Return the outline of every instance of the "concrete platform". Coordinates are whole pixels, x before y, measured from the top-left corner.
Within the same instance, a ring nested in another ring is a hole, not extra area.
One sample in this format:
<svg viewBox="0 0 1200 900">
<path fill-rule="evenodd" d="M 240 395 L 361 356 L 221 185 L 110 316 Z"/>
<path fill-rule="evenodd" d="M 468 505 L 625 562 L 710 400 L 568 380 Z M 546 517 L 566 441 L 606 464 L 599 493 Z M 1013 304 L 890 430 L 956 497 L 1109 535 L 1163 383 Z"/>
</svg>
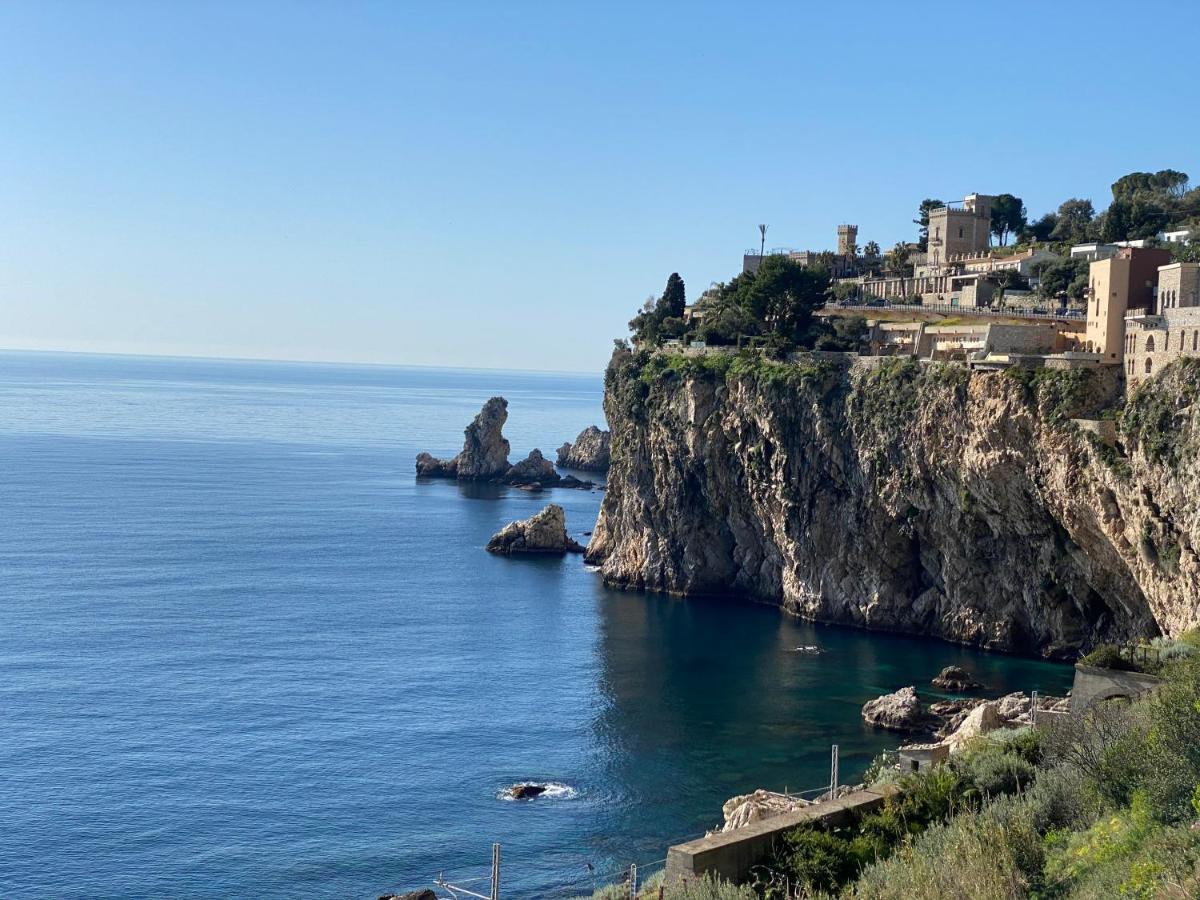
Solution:
<svg viewBox="0 0 1200 900">
<path fill-rule="evenodd" d="M 766 857 L 775 839 L 800 825 L 812 825 L 829 828 L 852 824 L 862 815 L 882 807 L 886 797 L 898 791 L 894 785 L 883 785 L 876 788 L 870 788 L 726 832 L 670 847 L 667 854 L 666 881 L 692 880 L 710 873 L 732 883 L 740 883 L 748 877 L 751 868 Z"/>
</svg>

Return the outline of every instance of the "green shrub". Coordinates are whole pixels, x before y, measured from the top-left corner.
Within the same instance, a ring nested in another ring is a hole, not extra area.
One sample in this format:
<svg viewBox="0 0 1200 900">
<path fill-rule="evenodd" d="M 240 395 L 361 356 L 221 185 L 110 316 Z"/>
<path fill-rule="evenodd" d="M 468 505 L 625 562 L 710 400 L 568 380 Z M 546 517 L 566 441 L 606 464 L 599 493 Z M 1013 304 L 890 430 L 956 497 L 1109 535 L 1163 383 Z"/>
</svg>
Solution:
<svg viewBox="0 0 1200 900">
<path fill-rule="evenodd" d="M 1200 835 L 1185 827 L 1165 827 L 1155 822 L 1148 802 L 1139 795 L 1131 807 L 1106 815 L 1085 831 L 1073 833 L 1053 832 L 1046 840 L 1045 886 L 1047 894 L 1077 898 L 1157 898 L 1168 883 L 1177 883 L 1195 873 L 1200 854 Z"/>
<path fill-rule="evenodd" d="M 685 883 L 666 884 L 661 872 L 640 886 L 638 893 L 639 900 L 657 900 L 661 889 L 664 900 L 757 900 L 754 891 L 748 886 L 739 886 L 708 876 Z M 593 893 L 592 900 L 628 900 L 629 889 L 627 884 L 618 884 L 608 886 Z"/>
<path fill-rule="evenodd" d="M 940 900 L 952 897 L 958 900 L 1005 900 L 1025 897 L 1024 880 L 1002 825 L 981 816 L 963 815 L 944 825 L 936 825 L 911 843 L 903 846 L 890 858 L 867 867 L 862 876 L 843 896 L 870 900 Z"/>
<path fill-rule="evenodd" d="M 1032 783 L 1036 775 L 1035 767 L 1023 757 L 998 748 L 972 753 L 964 764 L 965 770 L 964 775 L 974 791 L 982 798 L 989 798 L 1013 793 Z"/>
<path fill-rule="evenodd" d="M 1081 664 L 1102 668 L 1130 671 L 1138 670 L 1136 664 L 1131 660 L 1123 656 L 1119 647 L 1111 644 L 1101 644 L 1079 660 Z"/>
<path fill-rule="evenodd" d="M 865 865 L 887 851 L 887 847 L 867 836 L 849 834 L 842 831 L 832 832 L 813 827 L 802 827 L 786 834 L 778 843 L 767 866 L 758 868 L 755 874 L 755 887 L 760 894 L 768 895 L 772 885 L 778 885 L 782 873 L 785 884 L 803 888 L 810 894 L 817 891 L 834 891 L 856 878 Z"/>
</svg>

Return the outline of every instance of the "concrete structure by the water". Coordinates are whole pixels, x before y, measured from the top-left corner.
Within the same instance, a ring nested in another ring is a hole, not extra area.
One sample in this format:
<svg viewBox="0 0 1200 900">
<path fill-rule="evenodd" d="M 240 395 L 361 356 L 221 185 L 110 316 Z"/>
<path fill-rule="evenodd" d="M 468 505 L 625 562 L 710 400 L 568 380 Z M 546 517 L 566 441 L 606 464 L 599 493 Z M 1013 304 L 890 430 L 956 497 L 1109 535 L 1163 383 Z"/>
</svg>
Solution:
<svg viewBox="0 0 1200 900">
<path fill-rule="evenodd" d="M 1138 672 L 1096 667 L 1077 663 L 1071 697 L 1071 713 L 1078 714 L 1096 703 L 1116 699 L 1129 700 L 1153 690 L 1163 683 L 1155 676 Z"/>
<path fill-rule="evenodd" d="M 668 882 L 696 879 L 708 874 L 733 883 L 744 883 L 752 867 L 767 857 L 774 841 L 785 833 L 801 825 L 831 828 L 853 824 L 860 816 L 880 808 L 888 796 L 898 789 L 893 785 L 880 785 L 855 792 L 726 832 L 722 832 L 669 848 L 666 863 L 666 878 Z"/>
</svg>

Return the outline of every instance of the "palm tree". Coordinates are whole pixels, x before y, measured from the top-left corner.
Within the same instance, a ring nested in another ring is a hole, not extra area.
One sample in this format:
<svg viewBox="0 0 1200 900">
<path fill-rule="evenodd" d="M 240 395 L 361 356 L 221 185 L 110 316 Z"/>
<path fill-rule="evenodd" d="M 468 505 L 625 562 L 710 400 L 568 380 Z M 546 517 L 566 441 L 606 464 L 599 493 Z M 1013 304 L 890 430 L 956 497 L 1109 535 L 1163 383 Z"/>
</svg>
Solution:
<svg viewBox="0 0 1200 900">
<path fill-rule="evenodd" d="M 768 229 L 768 224 L 761 224 L 758 226 L 761 238 L 760 245 L 760 258 L 764 255 L 765 249 L 765 236 Z"/>
<path fill-rule="evenodd" d="M 901 273 L 908 261 L 909 255 L 909 248 L 902 242 L 898 242 L 891 251 L 888 252 L 886 261 L 888 269 L 897 273 Z"/>
</svg>

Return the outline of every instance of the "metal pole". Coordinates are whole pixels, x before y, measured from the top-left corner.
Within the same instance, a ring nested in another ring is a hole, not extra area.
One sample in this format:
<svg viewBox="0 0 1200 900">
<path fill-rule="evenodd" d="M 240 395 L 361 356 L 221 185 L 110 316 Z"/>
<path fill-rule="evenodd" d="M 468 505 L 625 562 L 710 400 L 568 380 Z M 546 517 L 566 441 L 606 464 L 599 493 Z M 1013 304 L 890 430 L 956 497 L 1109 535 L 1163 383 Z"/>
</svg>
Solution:
<svg viewBox="0 0 1200 900">
<path fill-rule="evenodd" d="M 1034 689 L 1031 693 L 1031 699 L 1030 720 L 1032 726 L 1036 726 L 1037 721 L 1038 703 L 1038 692 Z"/>
<path fill-rule="evenodd" d="M 830 799 L 835 799 L 839 778 L 839 748 L 837 744 L 831 745 L 831 768 L 830 791 Z"/>
<path fill-rule="evenodd" d="M 630 869 L 630 896 L 631 900 L 636 900 L 637 896 L 637 868 L 636 864 L 631 864 Z"/>
<path fill-rule="evenodd" d="M 492 862 L 491 885 L 491 900 L 499 900 L 500 872 L 500 844 L 494 842 L 492 850 Z"/>
</svg>

